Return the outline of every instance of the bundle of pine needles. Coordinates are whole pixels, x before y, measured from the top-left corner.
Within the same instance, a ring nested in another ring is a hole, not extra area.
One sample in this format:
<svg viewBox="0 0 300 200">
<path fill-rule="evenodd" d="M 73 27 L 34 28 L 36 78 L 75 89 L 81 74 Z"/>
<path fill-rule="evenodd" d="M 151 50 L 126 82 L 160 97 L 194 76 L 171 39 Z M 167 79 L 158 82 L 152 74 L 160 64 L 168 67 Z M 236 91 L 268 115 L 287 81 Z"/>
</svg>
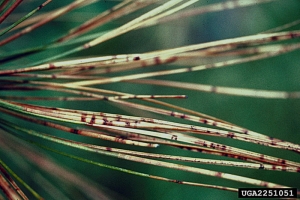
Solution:
<svg viewBox="0 0 300 200">
<path fill-rule="evenodd" d="M 300 188 L 299 176 L 300 168 L 299 110 L 300 106 L 299 69 L 299 11 L 300 1 L 250 0 L 209 1 L 187 0 L 131 0 L 117 1 L 89 0 L 43 1 L 1 0 L 0 5 L 0 139 L 0 177 L 1 199 L 149 199 L 198 199 L 237 198 L 238 188 L 252 187 L 271 188 Z"/>
</svg>

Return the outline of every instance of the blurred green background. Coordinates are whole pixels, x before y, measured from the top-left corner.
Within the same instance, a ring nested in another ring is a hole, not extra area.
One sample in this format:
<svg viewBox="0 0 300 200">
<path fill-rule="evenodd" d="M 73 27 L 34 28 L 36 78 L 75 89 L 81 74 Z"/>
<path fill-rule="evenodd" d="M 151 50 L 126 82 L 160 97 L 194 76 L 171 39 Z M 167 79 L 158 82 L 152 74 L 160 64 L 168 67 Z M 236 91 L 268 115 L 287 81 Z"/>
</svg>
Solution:
<svg viewBox="0 0 300 200">
<path fill-rule="evenodd" d="M 255 34 L 284 24 L 299 19 L 300 1 L 296 0 L 280 1 L 254 6 L 205 14 L 131 32 L 77 54 L 72 54 L 68 58 L 144 52 L 224 39 Z M 299 132 L 300 128 L 300 99 L 279 100 L 242 97 L 214 94 L 155 86 L 141 85 L 126 83 L 101 85 L 102 88 L 138 94 L 186 94 L 190 98 L 183 100 L 165 100 L 170 103 L 214 116 L 263 134 L 300 144 Z M 168 76 L 156 77 L 161 79 L 223 86 L 290 91 L 300 91 L 299 79 L 300 75 L 299 60 L 299 50 L 291 53 L 268 59 L 219 69 L 213 69 Z M 83 174 L 86 178 L 94 180 L 108 194 L 113 193 L 112 198 L 119 199 L 186 199 L 236 199 L 238 194 L 224 191 L 187 186 L 148 179 L 94 166 L 57 155 L 53 153 L 46 152 L 59 162 Z M 117 4 L 120 1 L 101 1 L 89 6 L 72 12 L 5 46 L 0 48 L 0 53 L 5 54 L 22 49 L 47 44 L 81 22 Z M 149 166 L 79 151 L 69 148 L 48 144 L 58 149 L 93 160 L 116 166 L 156 175 L 162 175 L 174 179 L 233 187 L 248 187 L 248 185 L 216 178 L 153 166 Z M 236 174 L 300 188 L 299 174 L 206 165 L 190 165 Z M 31 102 L 45 105 L 122 114 L 149 116 L 166 120 L 172 120 L 188 123 L 184 121 L 137 111 L 130 113 L 115 105 L 105 102 Z M 230 140 L 226 138 L 216 138 L 202 137 L 218 142 L 300 162 L 299 155 L 294 153 Z M 202 158 L 218 158 L 199 153 L 195 153 L 162 146 L 152 150 L 113 144 L 93 139 L 76 136 L 65 136 L 71 138 L 96 144 L 167 154 L 191 156 Z M 72 45 L 53 49 L 2 65 L 3 68 L 21 68 L 33 62 L 64 52 L 78 45 Z M 129 20 L 138 17 L 138 12 L 115 21 L 97 29 L 93 33 L 104 31 L 119 26 Z M 35 183 L 29 175 L 37 169 L 32 166 L 18 174 L 39 191 L 40 185 Z M 29 1 L 16 10 L 16 13 L 27 13 L 43 1 Z M 174 66 L 157 66 L 152 68 L 109 75 L 114 76 L 174 68 Z M 72 1 L 54 1 L 44 8 L 41 12 L 53 9 Z M 59 135 L 60 131 L 46 130 L 33 124 L 26 123 L 24 126 Z M 192 6 L 195 7 L 220 2 L 221 1 L 200 1 Z M 215 58 L 200 59 L 198 64 L 212 62 Z M 1 151 L 1 156 L 9 164 L 11 159 Z M 14 163 L 12 167 L 16 172 L 18 168 Z M 49 181 L 57 183 L 48 175 Z M 300 29 L 299 25 L 292 29 Z M 44 199 L 52 199 L 46 195 Z M 43 190 L 40 190 L 42 196 Z"/>
</svg>

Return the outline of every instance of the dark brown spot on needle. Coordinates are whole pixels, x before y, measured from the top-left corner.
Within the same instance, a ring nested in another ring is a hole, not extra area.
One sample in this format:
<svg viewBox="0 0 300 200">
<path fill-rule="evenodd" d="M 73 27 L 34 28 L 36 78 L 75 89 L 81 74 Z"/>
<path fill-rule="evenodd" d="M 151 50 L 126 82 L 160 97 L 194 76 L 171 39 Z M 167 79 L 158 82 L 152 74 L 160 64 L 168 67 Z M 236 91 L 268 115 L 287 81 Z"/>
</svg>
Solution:
<svg viewBox="0 0 300 200">
<path fill-rule="evenodd" d="M 130 122 L 125 122 L 125 127 L 131 127 L 131 126 Z"/>
<path fill-rule="evenodd" d="M 95 122 L 96 118 L 94 114 L 93 114 L 91 119 L 89 123 L 90 124 L 95 124 Z"/>
<path fill-rule="evenodd" d="M 199 121 L 205 124 L 209 123 L 208 122 L 206 119 L 202 119 Z"/>
<path fill-rule="evenodd" d="M 198 153 L 199 151 L 200 153 L 203 152 L 203 149 L 196 149 Z M 193 149 L 192 148 L 192 150 L 193 150 Z"/>
<path fill-rule="evenodd" d="M 114 141 L 118 143 L 124 143 L 124 139 L 120 137 L 116 137 Z"/>
<path fill-rule="evenodd" d="M 110 147 L 106 147 L 107 152 L 108 151 L 112 151 L 112 149 Z"/>
<path fill-rule="evenodd" d="M 261 186 L 266 187 L 268 187 L 268 184 L 266 182 L 262 182 L 261 185 Z"/>
<path fill-rule="evenodd" d="M 290 33 L 289 37 L 290 35 L 290 38 L 295 38 L 299 37 L 299 32 L 298 34 L 296 33 Z"/>
<path fill-rule="evenodd" d="M 104 118 L 103 119 L 103 125 L 108 125 L 108 120 Z"/>
<path fill-rule="evenodd" d="M 154 60 L 156 65 L 162 64 L 161 63 L 161 61 L 159 57 L 155 57 Z"/>
<path fill-rule="evenodd" d="M 173 180 L 170 182 L 179 183 L 177 184 L 182 184 L 183 182 L 184 181 L 177 180 Z"/>
<path fill-rule="evenodd" d="M 52 63 L 49 64 L 49 69 L 54 69 L 55 67 L 56 66 Z"/>
<path fill-rule="evenodd" d="M 75 134 L 79 134 L 80 131 L 77 129 L 71 129 L 70 132 Z"/>
<path fill-rule="evenodd" d="M 278 40 L 278 37 L 277 36 L 273 36 L 272 35 L 271 40 L 274 41 Z"/>
<path fill-rule="evenodd" d="M 259 169 L 264 169 L 264 165 L 262 164 L 261 163 Z"/>
<path fill-rule="evenodd" d="M 173 140 L 177 140 L 178 139 L 176 135 L 172 135 L 171 139 Z"/>
<path fill-rule="evenodd" d="M 216 177 L 222 177 L 222 173 L 221 172 L 217 172 Z"/>
<path fill-rule="evenodd" d="M 81 116 L 81 122 L 86 122 L 86 120 L 87 114 L 84 114 L 84 112 Z"/>
</svg>

